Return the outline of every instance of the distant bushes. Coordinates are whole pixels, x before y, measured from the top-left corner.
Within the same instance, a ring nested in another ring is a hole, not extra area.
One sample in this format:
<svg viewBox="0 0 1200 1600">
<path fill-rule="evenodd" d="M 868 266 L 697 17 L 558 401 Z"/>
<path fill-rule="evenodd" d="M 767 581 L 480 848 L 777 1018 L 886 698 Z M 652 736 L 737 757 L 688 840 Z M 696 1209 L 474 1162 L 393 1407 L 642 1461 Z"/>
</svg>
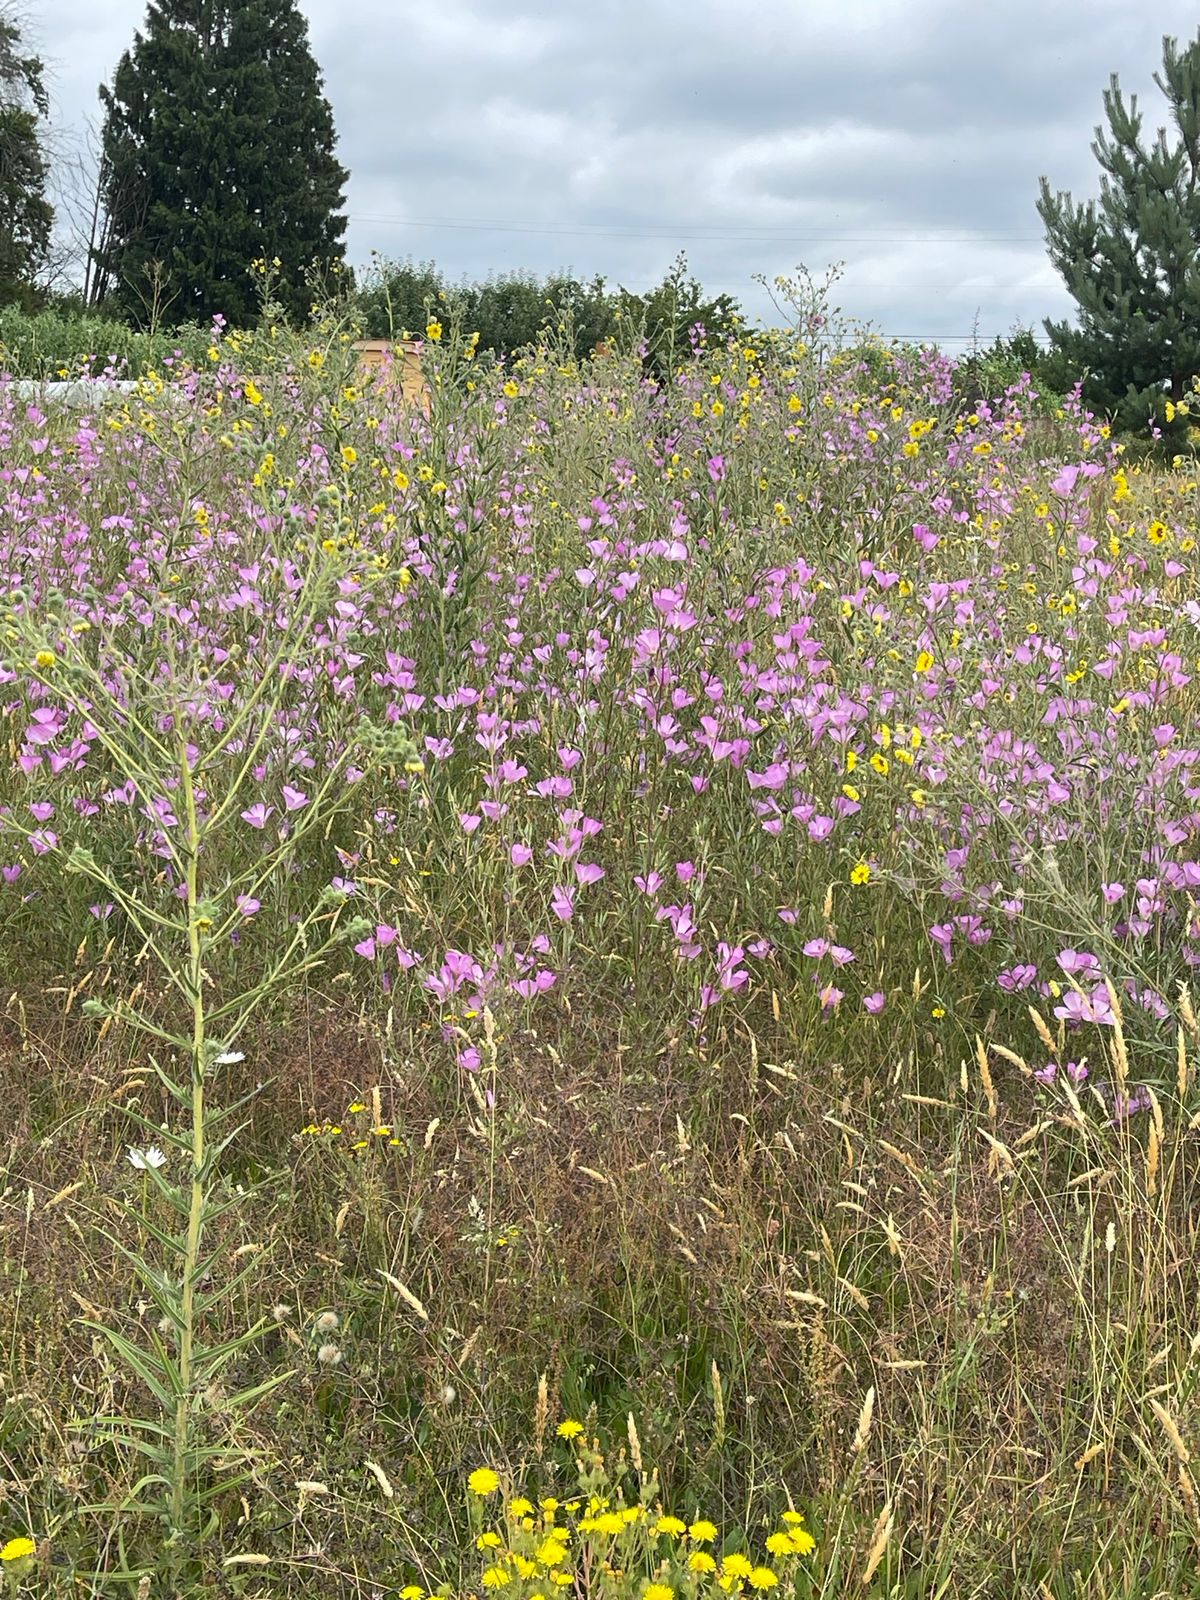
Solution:
<svg viewBox="0 0 1200 1600">
<path fill-rule="evenodd" d="M 1043 346 L 1031 330 L 1020 328 L 1005 338 L 997 337 L 990 346 L 975 349 L 957 361 L 955 367 L 954 394 L 962 410 L 970 411 L 981 403 L 999 398 L 1028 372 L 1038 396 L 1036 410 L 1044 414 L 1053 414 L 1059 409 L 1079 374 L 1070 372 L 1061 357 Z"/>
<path fill-rule="evenodd" d="M 179 355 L 192 362 L 202 361 L 212 338 L 209 330 L 195 325 L 151 331 L 137 330 L 115 319 L 65 308 L 29 312 L 13 304 L 0 309 L 0 370 L 13 376 L 41 379 L 112 372 L 121 377 L 140 377 L 150 370 L 160 370 Z"/>
</svg>

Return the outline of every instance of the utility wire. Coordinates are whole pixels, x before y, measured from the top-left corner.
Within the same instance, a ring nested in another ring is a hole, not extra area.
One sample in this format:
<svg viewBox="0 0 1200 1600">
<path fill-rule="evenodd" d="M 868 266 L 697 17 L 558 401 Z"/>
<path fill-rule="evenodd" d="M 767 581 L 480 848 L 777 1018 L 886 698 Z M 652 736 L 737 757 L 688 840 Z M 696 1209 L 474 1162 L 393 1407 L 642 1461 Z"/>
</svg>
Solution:
<svg viewBox="0 0 1200 1600">
<path fill-rule="evenodd" d="M 566 228 L 520 223 L 472 222 L 347 214 L 349 221 L 372 225 L 541 235 L 561 237 L 583 237 L 676 240 L 688 239 L 699 242 L 788 243 L 946 243 L 971 244 L 1044 243 L 1042 236 L 992 235 L 782 233 L 759 230 L 734 233 L 700 232 L 694 227 L 677 231 L 664 231 L 594 225 Z"/>
</svg>

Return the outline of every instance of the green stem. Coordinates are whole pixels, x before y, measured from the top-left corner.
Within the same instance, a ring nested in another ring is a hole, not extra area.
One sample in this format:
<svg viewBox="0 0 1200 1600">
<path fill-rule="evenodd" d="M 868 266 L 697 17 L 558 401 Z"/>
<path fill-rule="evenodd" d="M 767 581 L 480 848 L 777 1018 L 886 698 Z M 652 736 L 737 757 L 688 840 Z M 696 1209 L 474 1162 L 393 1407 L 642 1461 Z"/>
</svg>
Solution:
<svg viewBox="0 0 1200 1600">
<path fill-rule="evenodd" d="M 204 1216 L 205 1104 L 204 1098 L 205 1028 L 203 949 L 199 923 L 198 860 L 201 841 L 192 772 L 185 741 L 180 737 L 179 754 L 185 814 L 185 875 L 188 928 L 188 984 L 192 1006 L 191 1117 L 192 1167 L 185 1253 L 182 1270 L 178 1366 L 179 1386 L 176 1400 L 171 1494 L 173 1532 L 177 1539 L 183 1530 L 189 1459 L 195 1307 L 194 1298 Z"/>
</svg>

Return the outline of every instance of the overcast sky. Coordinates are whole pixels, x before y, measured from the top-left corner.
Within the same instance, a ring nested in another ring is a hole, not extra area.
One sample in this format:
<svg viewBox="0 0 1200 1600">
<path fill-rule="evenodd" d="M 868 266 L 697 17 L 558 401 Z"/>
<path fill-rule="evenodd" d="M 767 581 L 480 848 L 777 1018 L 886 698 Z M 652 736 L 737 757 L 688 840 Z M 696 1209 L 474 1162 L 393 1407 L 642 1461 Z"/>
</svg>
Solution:
<svg viewBox="0 0 1200 1600">
<path fill-rule="evenodd" d="M 706 287 L 734 292 L 757 317 L 771 311 L 754 278 L 845 263 L 834 303 L 884 334 L 940 339 L 956 349 L 976 326 L 984 338 L 1067 311 L 1070 302 L 1046 262 L 1035 205 L 1039 174 L 1080 197 L 1096 190 L 1096 166 L 1089 147 L 1110 72 L 1138 93 L 1150 128 L 1161 123 L 1164 104 L 1153 82 L 1164 32 L 1190 42 L 1200 19 L 1189 0 L 1138 6 L 1131 0 L 983 0 L 463 0 L 302 0 L 348 168 L 349 258 L 362 265 L 373 253 L 435 259 L 451 278 L 517 269 L 569 269 L 641 289 L 658 280 L 681 248 Z M 107 78 L 145 15 L 145 0 L 24 0 L 34 38 L 50 66 L 59 137 L 77 145 L 97 115 L 96 84 Z"/>
</svg>

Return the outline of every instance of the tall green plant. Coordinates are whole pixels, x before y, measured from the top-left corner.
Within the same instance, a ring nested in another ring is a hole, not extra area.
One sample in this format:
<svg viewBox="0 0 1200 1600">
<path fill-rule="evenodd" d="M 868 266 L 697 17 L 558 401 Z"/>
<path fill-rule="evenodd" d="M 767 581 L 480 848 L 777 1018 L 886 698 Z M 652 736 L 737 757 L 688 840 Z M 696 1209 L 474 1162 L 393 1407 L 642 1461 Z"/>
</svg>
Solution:
<svg viewBox="0 0 1200 1600">
<path fill-rule="evenodd" d="M 332 753 L 303 813 L 252 863 L 231 868 L 221 840 L 258 791 L 255 767 L 286 704 L 292 668 L 303 659 L 316 624 L 335 592 L 338 571 L 315 538 L 295 604 L 265 670 L 219 729 L 198 713 L 203 695 L 182 654 L 145 645 L 155 656 L 87 649 L 87 637 L 64 627 L 52 606 L 35 609 L 18 593 L 7 618 L 10 641 L 48 697 L 90 724 L 113 777 L 136 793 L 130 826 L 140 830 L 142 814 L 158 816 L 158 855 L 170 869 L 130 878 L 80 840 L 64 850 L 66 871 L 86 877 L 126 917 L 163 984 L 159 998 L 88 1006 L 91 1016 L 114 1018 L 155 1045 L 150 1059 L 171 1111 L 163 1125 L 133 1109 L 128 1114 L 150 1143 L 129 1153 L 144 1180 L 139 1201 L 116 1201 L 137 1242 L 106 1236 L 161 1317 L 143 1343 L 103 1321 L 90 1322 L 134 1381 L 144 1410 L 86 1419 L 88 1433 L 141 1460 L 144 1472 L 115 1512 L 151 1514 L 162 1526 L 163 1546 L 118 1576 L 159 1571 L 174 1587 L 197 1574 L 201 1544 L 220 1524 L 222 1498 L 246 1477 L 251 1453 L 238 1442 L 239 1421 L 291 1375 L 286 1369 L 239 1388 L 228 1382 L 232 1362 L 259 1340 L 269 1321 L 261 1319 L 234 1337 L 209 1339 L 206 1328 L 220 1323 L 254 1263 L 218 1278 L 224 1247 L 215 1230 L 223 1217 L 246 1208 L 271 1182 L 232 1187 L 222 1173 L 222 1159 L 246 1123 L 239 1119 L 258 1089 L 220 1107 L 213 1099 L 215 1074 L 243 1059 L 236 1046 L 258 1008 L 321 964 L 334 945 L 363 934 L 367 924 L 348 915 L 349 889 L 329 886 L 299 911 L 284 942 L 256 975 L 243 981 L 227 961 L 228 991 L 218 990 L 211 975 L 249 897 L 282 874 L 347 804 L 346 768 L 352 764 L 365 776 L 381 763 L 414 761 L 413 747 L 400 728 L 325 727 Z M 224 1419 L 226 1437 L 214 1443 L 202 1421 L 215 1411 Z"/>
</svg>

